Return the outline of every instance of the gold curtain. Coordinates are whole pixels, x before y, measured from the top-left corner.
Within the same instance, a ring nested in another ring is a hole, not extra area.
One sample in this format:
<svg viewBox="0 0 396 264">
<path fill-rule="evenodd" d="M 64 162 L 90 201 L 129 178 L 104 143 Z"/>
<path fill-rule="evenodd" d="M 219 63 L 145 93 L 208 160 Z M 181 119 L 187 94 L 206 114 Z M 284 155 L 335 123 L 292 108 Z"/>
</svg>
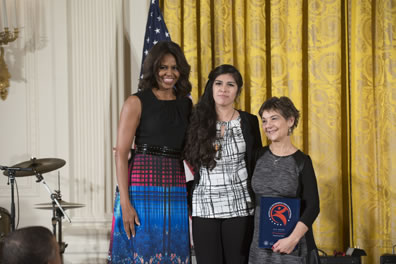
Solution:
<svg viewBox="0 0 396 264">
<path fill-rule="evenodd" d="M 334 250 L 344 251 L 349 247 L 364 248 L 368 256 L 363 258 L 364 263 L 378 263 L 380 254 L 392 251 L 392 243 L 396 243 L 396 145 L 396 2 L 391 0 L 183 0 L 161 0 L 160 5 L 172 39 L 181 45 L 192 68 L 191 80 L 193 84 L 192 96 L 195 103 L 202 93 L 210 70 L 223 63 L 233 64 L 240 70 L 244 78 L 244 89 L 237 107 L 255 114 L 265 99 L 271 96 L 289 96 L 301 111 L 302 119 L 293 137 L 294 143 L 312 158 L 317 176 L 320 194 L 321 212 L 314 225 L 315 237 L 318 247 L 331 255 Z"/>
<path fill-rule="evenodd" d="M 390 252 L 392 244 L 396 244 L 396 115 L 396 5 L 395 1 L 352 0 L 350 8 L 350 39 L 350 52 L 351 74 L 350 89 L 351 157 L 353 228 L 352 237 L 356 244 L 368 249 L 368 254 L 378 256 L 385 252 Z"/>
</svg>

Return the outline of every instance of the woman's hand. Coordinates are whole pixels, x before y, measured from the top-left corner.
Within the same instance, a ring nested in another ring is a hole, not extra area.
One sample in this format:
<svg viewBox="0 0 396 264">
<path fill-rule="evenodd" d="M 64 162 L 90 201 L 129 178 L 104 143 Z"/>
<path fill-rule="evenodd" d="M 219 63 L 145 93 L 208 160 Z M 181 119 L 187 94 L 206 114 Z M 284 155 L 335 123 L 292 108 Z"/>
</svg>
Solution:
<svg viewBox="0 0 396 264">
<path fill-rule="evenodd" d="M 292 239 L 290 236 L 279 240 L 274 244 L 272 248 L 273 252 L 283 253 L 286 254 L 290 254 L 295 248 L 298 242 L 298 240 Z"/>
<path fill-rule="evenodd" d="M 308 228 L 303 222 L 299 221 L 291 234 L 287 237 L 279 240 L 274 244 L 272 248 L 273 252 L 283 253 L 286 254 L 290 254 L 295 248 L 297 244 L 300 240 L 305 234 L 308 230 Z"/>
<path fill-rule="evenodd" d="M 128 239 L 130 239 L 132 234 L 132 237 L 135 237 L 136 233 L 135 228 L 135 224 L 139 226 L 140 222 L 137 214 L 134 208 L 131 204 L 132 203 L 128 202 L 124 204 L 121 204 L 122 213 L 124 229 L 127 235 Z"/>
</svg>

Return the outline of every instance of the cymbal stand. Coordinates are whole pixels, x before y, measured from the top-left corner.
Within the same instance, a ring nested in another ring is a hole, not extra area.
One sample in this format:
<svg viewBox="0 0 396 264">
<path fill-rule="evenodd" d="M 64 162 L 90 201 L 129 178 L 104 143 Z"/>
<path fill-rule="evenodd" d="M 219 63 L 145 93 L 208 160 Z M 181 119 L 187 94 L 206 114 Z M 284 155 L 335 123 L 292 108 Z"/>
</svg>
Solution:
<svg viewBox="0 0 396 264">
<path fill-rule="evenodd" d="M 63 254 L 67 246 L 68 245 L 63 242 L 62 241 L 62 219 L 64 215 L 71 224 L 71 220 L 64 210 L 60 204 L 58 200 L 61 200 L 61 197 L 60 190 L 56 190 L 53 193 L 47 183 L 45 182 L 43 177 L 40 173 L 36 173 L 37 178 L 36 182 L 42 182 L 44 186 L 50 194 L 50 198 L 52 199 L 53 213 L 52 221 L 53 231 L 53 232 L 56 237 L 56 225 L 58 222 L 58 242 L 60 249 L 60 253 Z"/>
<path fill-rule="evenodd" d="M 56 203 L 53 199 L 52 204 L 52 215 L 53 213 L 52 219 L 53 233 L 56 237 L 56 226 L 58 222 L 61 222 L 59 218 L 57 212 Z M 56 199 L 61 200 L 61 196 L 60 194 L 56 189 L 53 194 L 50 195 L 56 197 Z"/>
<path fill-rule="evenodd" d="M 53 215 L 52 219 L 53 233 L 58 240 L 58 241 L 60 252 L 62 255 L 64 253 L 66 248 L 69 245 L 62 241 L 62 219 L 64 216 L 63 211 L 62 213 L 61 209 L 56 207 L 56 204 L 53 200 L 52 204 L 53 210 L 52 208 Z M 55 190 L 55 194 L 59 200 L 63 200 L 61 198 L 60 190 Z M 57 236 L 56 226 L 58 223 L 58 234 Z"/>
<path fill-rule="evenodd" d="M 11 231 L 15 231 L 15 207 L 14 192 L 15 176 L 15 172 L 18 171 L 32 171 L 32 169 L 30 168 L 9 167 L 4 166 L 0 166 L 0 169 L 3 170 L 7 171 L 8 177 L 8 185 L 11 185 L 11 208 L 10 206 L 11 214 Z"/>
<path fill-rule="evenodd" d="M 62 254 L 64 253 L 66 248 L 69 245 L 62 241 L 62 219 L 64 215 L 60 209 L 58 208 L 56 208 L 56 218 L 58 222 L 58 242 L 61 255 Z"/>
<path fill-rule="evenodd" d="M 59 217 L 58 211 L 56 208 L 56 204 L 53 200 L 52 203 L 52 211 L 53 215 L 52 219 L 53 233 L 56 237 L 56 225 L 59 221 L 60 224 L 58 225 L 61 225 L 61 216 Z M 55 193 L 51 195 L 56 195 L 56 197 L 58 200 L 62 200 L 60 190 L 60 185 L 59 180 L 60 182 L 59 175 L 59 171 L 58 174 L 58 190 L 54 190 Z M 61 228 L 59 232 L 61 238 Z"/>
<path fill-rule="evenodd" d="M 39 173 L 37 173 L 35 174 L 37 178 L 36 182 L 42 182 L 47 191 L 49 192 L 51 200 L 56 203 L 56 204 L 63 214 L 66 217 L 70 224 L 71 223 L 71 219 L 69 217 L 65 212 L 60 204 L 58 200 L 59 199 L 57 194 L 52 192 L 50 188 L 46 182 L 45 183 L 43 176 Z"/>
</svg>

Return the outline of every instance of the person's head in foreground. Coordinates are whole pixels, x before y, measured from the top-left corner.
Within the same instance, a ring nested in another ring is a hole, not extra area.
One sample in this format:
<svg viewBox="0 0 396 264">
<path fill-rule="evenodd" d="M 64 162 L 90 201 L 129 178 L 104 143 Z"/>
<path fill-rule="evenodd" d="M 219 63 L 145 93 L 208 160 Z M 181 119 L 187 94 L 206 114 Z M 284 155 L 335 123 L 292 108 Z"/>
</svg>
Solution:
<svg viewBox="0 0 396 264">
<path fill-rule="evenodd" d="M 1 243 L 0 252 L 0 264 L 6 264 L 61 264 L 61 259 L 58 244 L 55 237 L 47 227 L 37 226 L 31 226 L 18 229 L 8 234 Z"/>
</svg>

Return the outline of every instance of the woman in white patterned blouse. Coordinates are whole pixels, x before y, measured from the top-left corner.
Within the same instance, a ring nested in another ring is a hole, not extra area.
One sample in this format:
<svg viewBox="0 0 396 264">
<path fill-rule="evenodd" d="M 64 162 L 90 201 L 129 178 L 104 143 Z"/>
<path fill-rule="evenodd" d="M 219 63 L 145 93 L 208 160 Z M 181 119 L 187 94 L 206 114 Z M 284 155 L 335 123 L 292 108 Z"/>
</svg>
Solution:
<svg viewBox="0 0 396 264">
<path fill-rule="evenodd" d="M 252 154 L 254 150 L 261 146 L 261 140 L 258 121 L 257 117 L 246 112 L 234 109 L 234 104 L 241 92 L 243 82 L 241 74 L 234 66 L 225 64 L 214 69 L 210 74 L 203 95 L 193 110 L 187 134 L 187 140 L 185 150 L 185 158 L 193 167 L 195 172 L 192 196 L 193 240 L 198 264 L 204 263 L 209 264 L 234 264 L 247 263 L 249 247 L 252 238 L 254 202 L 250 185 L 251 176 L 254 168 Z"/>
</svg>

